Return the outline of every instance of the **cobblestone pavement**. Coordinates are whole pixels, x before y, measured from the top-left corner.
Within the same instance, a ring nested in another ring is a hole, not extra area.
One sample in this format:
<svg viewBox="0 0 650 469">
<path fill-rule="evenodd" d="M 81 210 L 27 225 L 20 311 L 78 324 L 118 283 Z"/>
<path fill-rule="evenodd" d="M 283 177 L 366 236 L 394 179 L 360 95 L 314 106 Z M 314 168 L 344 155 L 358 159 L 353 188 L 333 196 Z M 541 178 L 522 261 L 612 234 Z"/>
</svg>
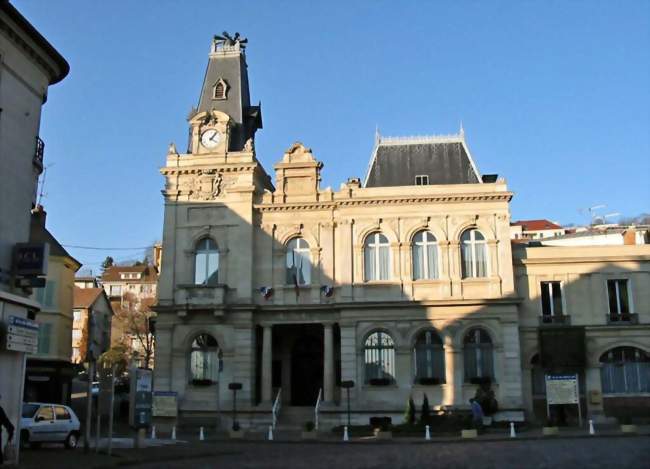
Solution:
<svg viewBox="0 0 650 469">
<path fill-rule="evenodd" d="M 195 469 L 222 468 L 307 468 L 311 469 L 386 468 L 427 468 L 431 467 L 497 469 L 519 468 L 532 469 L 580 469 L 585 468 L 650 469 L 650 437 L 621 438 L 605 437 L 591 439 L 573 439 L 440 443 L 415 443 L 403 442 L 350 444 L 332 443 L 319 443 L 241 442 L 237 443 L 221 442 L 212 445 L 215 454 L 207 456 L 200 454 L 174 461 L 139 464 L 131 467 L 146 468 L 191 468 Z"/>
</svg>

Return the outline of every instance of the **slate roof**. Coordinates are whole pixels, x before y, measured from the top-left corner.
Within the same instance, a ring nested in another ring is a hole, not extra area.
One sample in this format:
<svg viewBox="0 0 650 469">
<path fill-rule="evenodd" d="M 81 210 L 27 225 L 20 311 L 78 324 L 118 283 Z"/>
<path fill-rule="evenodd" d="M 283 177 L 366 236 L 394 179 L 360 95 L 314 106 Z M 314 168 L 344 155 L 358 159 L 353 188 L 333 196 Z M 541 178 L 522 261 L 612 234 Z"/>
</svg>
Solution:
<svg viewBox="0 0 650 469">
<path fill-rule="evenodd" d="M 415 177 L 419 175 L 426 175 L 430 184 L 474 184 L 483 182 L 464 140 L 464 135 L 462 131 L 457 135 L 421 137 L 385 137 L 377 136 L 375 145 L 364 183 L 365 187 L 407 186 L 415 185 Z"/>
<path fill-rule="evenodd" d="M 562 227 L 548 220 L 544 219 L 537 219 L 535 220 L 524 220 L 516 221 L 511 223 L 512 226 L 522 226 L 522 231 L 534 231 L 547 230 L 562 229 Z"/>
<path fill-rule="evenodd" d="M 104 291 L 102 288 L 83 288 L 75 287 L 73 295 L 73 306 L 75 309 L 79 309 L 83 308 L 86 309 L 93 305 L 97 299 Z"/>
</svg>

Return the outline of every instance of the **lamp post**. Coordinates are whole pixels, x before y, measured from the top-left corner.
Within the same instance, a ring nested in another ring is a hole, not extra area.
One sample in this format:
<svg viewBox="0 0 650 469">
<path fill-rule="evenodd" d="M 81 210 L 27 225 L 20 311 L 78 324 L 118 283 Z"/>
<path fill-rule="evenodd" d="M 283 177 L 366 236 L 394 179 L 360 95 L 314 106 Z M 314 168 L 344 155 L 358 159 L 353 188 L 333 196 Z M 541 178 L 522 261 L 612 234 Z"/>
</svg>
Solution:
<svg viewBox="0 0 650 469">
<path fill-rule="evenodd" d="M 232 431 L 238 431 L 239 427 L 237 420 L 237 411 L 236 400 L 237 390 L 242 390 L 242 384 L 234 382 L 228 385 L 229 389 L 233 391 L 233 420 Z"/>
<path fill-rule="evenodd" d="M 340 385 L 340 387 L 346 389 L 347 399 L 347 424 L 349 428 L 351 425 L 351 421 L 350 398 L 350 389 L 354 387 L 354 381 L 350 380 L 346 381 L 342 381 Z"/>
</svg>

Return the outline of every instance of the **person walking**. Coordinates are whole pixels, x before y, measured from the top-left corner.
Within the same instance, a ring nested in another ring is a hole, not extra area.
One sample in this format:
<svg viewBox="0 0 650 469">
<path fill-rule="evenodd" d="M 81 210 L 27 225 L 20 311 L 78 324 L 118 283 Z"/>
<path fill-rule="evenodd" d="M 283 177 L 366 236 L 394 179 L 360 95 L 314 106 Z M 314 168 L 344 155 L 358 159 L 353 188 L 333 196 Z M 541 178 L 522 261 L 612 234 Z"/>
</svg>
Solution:
<svg viewBox="0 0 650 469">
<path fill-rule="evenodd" d="M 8 436 L 7 443 L 10 443 L 12 441 L 14 432 L 14 427 L 9 419 L 6 414 L 1 404 L 0 405 L 0 465 L 3 465 L 4 459 L 3 453 L 2 436 L 2 426 L 7 430 Z M 0 403 L 2 397 L 0 395 Z"/>
<path fill-rule="evenodd" d="M 480 404 L 475 398 L 470 399 L 473 423 L 477 431 L 481 431 L 483 427 L 483 419 L 484 415 L 483 410 Z"/>
</svg>

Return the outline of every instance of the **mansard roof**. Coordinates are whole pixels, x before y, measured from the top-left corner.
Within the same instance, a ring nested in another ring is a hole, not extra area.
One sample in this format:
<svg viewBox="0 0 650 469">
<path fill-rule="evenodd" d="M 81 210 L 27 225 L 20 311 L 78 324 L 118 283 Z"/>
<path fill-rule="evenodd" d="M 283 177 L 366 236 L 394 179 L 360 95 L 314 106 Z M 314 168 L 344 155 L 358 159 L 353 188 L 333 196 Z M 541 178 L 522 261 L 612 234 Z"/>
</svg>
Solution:
<svg viewBox="0 0 650 469">
<path fill-rule="evenodd" d="M 384 137 L 377 135 L 375 145 L 364 183 L 365 187 L 402 186 L 415 185 L 415 176 L 428 176 L 428 184 L 468 184 L 481 183 L 482 179 L 472 158 L 464 138 L 464 133 L 462 129 L 459 134 L 444 136 L 398 137 Z"/>
</svg>

